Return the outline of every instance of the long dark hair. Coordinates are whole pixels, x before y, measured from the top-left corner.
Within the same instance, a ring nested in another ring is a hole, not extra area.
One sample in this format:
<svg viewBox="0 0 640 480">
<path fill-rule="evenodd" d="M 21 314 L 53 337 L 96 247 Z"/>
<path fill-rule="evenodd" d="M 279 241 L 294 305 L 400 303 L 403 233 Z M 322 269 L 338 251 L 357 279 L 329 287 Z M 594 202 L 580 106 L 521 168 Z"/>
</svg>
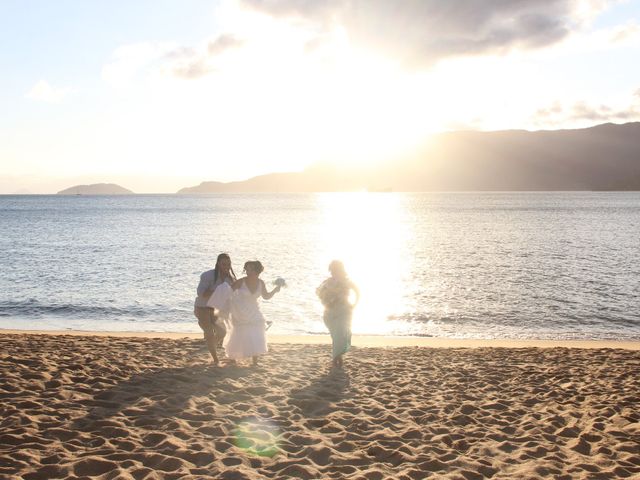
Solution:
<svg viewBox="0 0 640 480">
<path fill-rule="evenodd" d="M 214 283 L 217 281 L 218 277 L 218 267 L 221 260 L 227 260 L 231 261 L 230 257 L 228 253 L 220 253 L 217 258 L 214 270 Z M 230 266 L 230 270 L 231 276 L 234 281 L 236 280 L 236 276 L 234 271 L 233 270 L 232 266 Z"/>
</svg>

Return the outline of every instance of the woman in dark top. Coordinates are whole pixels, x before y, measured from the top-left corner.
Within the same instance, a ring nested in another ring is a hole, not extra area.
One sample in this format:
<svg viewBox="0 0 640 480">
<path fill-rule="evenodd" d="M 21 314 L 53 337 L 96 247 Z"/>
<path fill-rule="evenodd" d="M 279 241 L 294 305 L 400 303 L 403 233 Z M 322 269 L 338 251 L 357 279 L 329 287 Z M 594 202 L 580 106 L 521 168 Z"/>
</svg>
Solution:
<svg viewBox="0 0 640 480">
<path fill-rule="evenodd" d="M 332 341 L 333 359 L 332 363 L 334 367 L 343 367 L 343 354 L 349 350 L 351 343 L 351 326 L 352 312 L 359 300 L 360 294 L 358 288 L 348 277 L 342 262 L 334 259 L 329 266 L 330 276 L 317 288 L 316 292 L 325 308 L 323 319 L 331 335 Z M 349 300 L 352 291 L 356 295 L 353 304 Z"/>
</svg>

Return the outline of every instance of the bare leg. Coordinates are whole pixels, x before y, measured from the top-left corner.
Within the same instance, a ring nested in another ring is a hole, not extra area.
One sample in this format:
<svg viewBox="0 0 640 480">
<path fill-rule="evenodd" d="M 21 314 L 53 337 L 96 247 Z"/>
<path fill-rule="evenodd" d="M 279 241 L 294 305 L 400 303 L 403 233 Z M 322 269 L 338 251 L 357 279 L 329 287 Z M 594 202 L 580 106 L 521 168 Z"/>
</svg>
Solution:
<svg viewBox="0 0 640 480">
<path fill-rule="evenodd" d="M 217 365 L 219 364 L 219 359 L 217 355 L 217 339 L 215 334 L 212 330 L 204 333 L 204 337 L 207 344 L 207 347 L 213 359 L 214 364 Z"/>
<path fill-rule="evenodd" d="M 205 314 L 201 313 L 200 316 L 197 316 L 199 325 L 202 330 L 204 334 L 204 338 L 208 349 L 213 359 L 214 364 L 217 365 L 219 364 L 219 360 L 217 355 L 216 340 L 217 340 L 213 326 L 212 315 L 207 319 Z M 202 313 L 202 310 L 198 311 Z"/>
</svg>

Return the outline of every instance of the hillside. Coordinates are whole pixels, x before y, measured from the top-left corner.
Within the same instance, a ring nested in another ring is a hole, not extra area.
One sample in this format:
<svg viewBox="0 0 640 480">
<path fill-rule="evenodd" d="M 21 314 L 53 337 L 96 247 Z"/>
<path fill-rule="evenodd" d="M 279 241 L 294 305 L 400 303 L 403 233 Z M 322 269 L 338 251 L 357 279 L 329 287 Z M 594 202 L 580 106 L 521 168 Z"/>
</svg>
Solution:
<svg viewBox="0 0 640 480">
<path fill-rule="evenodd" d="M 182 189 L 177 193 L 268 192 L 299 192 L 361 190 L 404 191 L 561 190 L 640 190 L 640 122 L 621 124 L 606 124 L 584 129 L 548 131 L 449 132 L 435 135 L 410 158 L 397 158 L 374 169 L 313 166 L 303 172 L 267 174 L 236 183 L 204 182 L 197 186 Z"/>
</svg>

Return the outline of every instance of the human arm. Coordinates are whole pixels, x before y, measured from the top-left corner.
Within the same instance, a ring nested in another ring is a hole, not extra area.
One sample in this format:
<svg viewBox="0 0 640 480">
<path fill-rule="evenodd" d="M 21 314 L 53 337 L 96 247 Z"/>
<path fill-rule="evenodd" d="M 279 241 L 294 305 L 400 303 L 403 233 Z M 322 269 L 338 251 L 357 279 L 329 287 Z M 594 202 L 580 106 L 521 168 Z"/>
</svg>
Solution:
<svg viewBox="0 0 640 480">
<path fill-rule="evenodd" d="M 231 287 L 234 291 L 239 289 L 240 288 L 245 277 L 243 277 L 239 279 L 235 281 L 234 281 Z"/>
<path fill-rule="evenodd" d="M 281 288 L 280 286 L 277 286 L 270 292 L 267 291 L 264 281 L 260 280 L 261 284 L 262 298 L 266 299 L 267 300 L 273 297 L 275 293 L 279 292 Z"/>
<path fill-rule="evenodd" d="M 350 287 L 353 291 L 355 295 L 355 299 L 353 305 L 352 303 L 352 308 L 356 306 L 358 303 L 360 299 L 360 292 L 357 286 L 352 282 L 350 282 Z"/>
</svg>

